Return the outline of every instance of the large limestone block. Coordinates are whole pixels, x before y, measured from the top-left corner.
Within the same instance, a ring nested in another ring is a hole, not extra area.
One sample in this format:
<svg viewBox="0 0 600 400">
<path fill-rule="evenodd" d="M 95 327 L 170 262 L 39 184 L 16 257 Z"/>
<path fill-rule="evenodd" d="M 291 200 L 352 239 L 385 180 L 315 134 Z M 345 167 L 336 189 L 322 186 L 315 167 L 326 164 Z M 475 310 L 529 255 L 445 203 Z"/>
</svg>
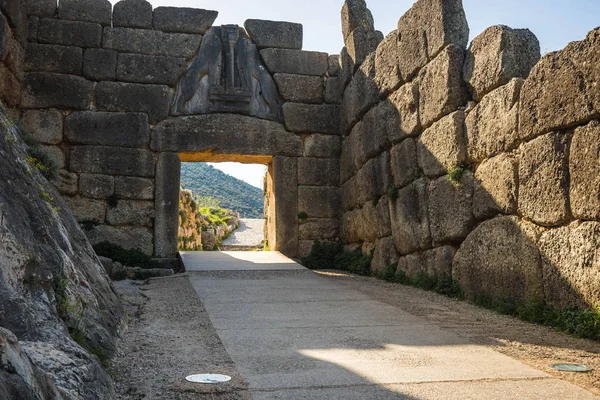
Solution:
<svg viewBox="0 0 600 400">
<path fill-rule="evenodd" d="M 348 35 L 345 40 L 345 46 L 350 57 L 355 65 L 357 66 L 361 65 L 370 54 L 375 52 L 379 44 L 383 39 L 383 35 L 381 32 L 372 30 L 366 30 L 362 28 L 357 28 Z"/>
<path fill-rule="evenodd" d="M 361 241 L 357 226 L 357 222 L 360 217 L 361 212 L 360 208 L 349 212 L 344 212 L 340 219 L 340 238 L 343 243 L 356 243 Z"/>
<path fill-rule="evenodd" d="M 434 244 L 439 245 L 459 241 L 467 237 L 475 223 L 474 219 L 472 206 L 473 202 L 473 176 L 470 172 L 466 172 L 463 176 L 459 183 L 453 183 L 445 176 L 433 181 L 429 182 L 428 206 L 429 204 L 429 216 L 431 227 L 431 233 Z"/>
<path fill-rule="evenodd" d="M 457 250 L 452 246 L 442 246 L 419 253 L 408 255 L 399 259 L 397 269 L 398 272 L 402 271 L 407 277 L 413 277 L 422 274 L 432 277 L 451 276 L 453 260 Z"/>
<path fill-rule="evenodd" d="M 365 203 L 358 216 L 356 222 L 359 235 L 361 241 L 366 241 L 373 242 L 380 238 L 386 237 L 392 235 L 388 199 L 385 195 L 381 198 Z"/>
<path fill-rule="evenodd" d="M 338 77 L 341 69 L 340 60 L 340 55 L 329 55 L 328 60 L 328 67 L 327 76 L 332 77 Z"/>
<path fill-rule="evenodd" d="M 39 17 L 52 17 L 55 15 L 57 8 L 57 2 L 53 0 L 28 0 L 26 3 L 26 11 L 27 15 Z"/>
<path fill-rule="evenodd" d="M 172 57 L 183 57 L 188 59 L 195 56 L 202 40 L 202 36 L 197 34 L 167 33 L 160 31 L 136 29 L 117 27 L 114 28 L 106 27 L 104 31 L 102 47 L 124 53 L 134 53 Z"/>
<path fill-rule="evenodd" d="M 306 157 L 331 158 L 339 157 L 342 151 L 342 139 L 338 136 L 318 134 L 311 134 L 313 135 L 308 135 L 303 138 L 303 146 L 302 155 Z"/>
<path fill-rule="evenodd" d="M 93 221 L 97 223 L 103 223 L 105 220 L 107 205 L 105 201 L 91 199 L 80 197 L 65 197 L 64 200 L 69 210 L 78 222 Z"/>
<path fill-rule="evenodd" d="M 297 257 L 298 251 L 298 214 L 300 206 L 300 188 L 298 188 L 298 179 L 297 157 L 273 157 L 272 170 L 274 195 L 278 199 L 275 203 L 275 211 L 277 223 L 277 228 L 275 232 L 275 249 L 290 257 Z M 339 190 L 335 188 L 313 188 L 305 186 L 306 190 L 304 194 L 309 197 L 312 189 L 314 195 L 313 199 L 318 199 L 317 208 L 311 211 L 306 211 L 310 217 L 337 218 L 337 214 L 334 210 L 339 210 Z M 307 205 L 305 196 L 303 207 Z"/>
<path fill-rule="evenodd" d="M 162 85 L 147 85 L 130 83 L 112 82 L 99 82 L 95 89 L 95 103 L 97 108 L 102 111 L 121 112 L 142 112 L 147 113 L 150 123 L 155 123 L 167 117 L 172 96 L 172 91 L 168 86 Z"/>
<path fill-rule="evenodd" d="M 108 80 L 116 80 L 116 72 L 118 57 L 118 52 L 111 50 L 90 48 L 85 50 L 83 56 L 83 76 L 88 79 L 97 81 Z"/>
<path fill-rule="evenodd" d="M 147 150 L 139 149 L 112 147 L 90 146 L 76 146 L 71 148 L 70 157 L 70 170 L 74 172 L 97 174 L 148 177 L 154 177 L 155 169 L 155 158 L 153 153 Z"/>
<path fill-rule="evenodd" d="M 362 147 L 362 135 L 363 131 L 361 122 L 358 122 L 349 135 L 344 139 L 340 159 L 340 176 L 341 182 L 345 182 L 351 177 L 355 175 L 367 160 L 363 157 L 364 153 L 361 151 Z"/>
<path fill-rule="evenodd" d="M 397 111 L 400 123 L 399 130 L 394 132 L 395 134 L 390 137 L 391 143 L 396 143 L 402 140 L 408 136 L 413 136 L 419 133 L 421 127 L 421 123 L 419 115 L 419 89 L 418 84 L 413 82 L 404 85 L 388 97 L 388 101 L 393 104 Z"/>
<path fill-rule="evenodd" d="M 67 195 L 76 195 L 78 192 L 78 182 L 79 178 L 77 174 L 64 170 L 59 170 L 56 177 L 51 180 L 52 184 L 56 187 L 60 194 Z"/>
<path fill-rule="evenodd" d="M 331 104 L 339 104 L 342 102 L 344 89 L 342 80 L 338 77 L 327 77 L 325 81 L 324 96 L 324 102 Z"/>
<path fill-rule="evenodd" d="M 168 151 L 185 153 L 204 152 L 247 155 L 261 155 L 302 156 L 302 143 L 299 136 L 285 130 L 283 126 L 276 122 L 246 116 L 231 114 L 207 114 L 204 115 L 170 118 L 155 126 L 152 130 L 151 149 L 157 151 Z M 321 149 L 325 154 L 327 149 Z"/>
<path fill-rule="evenodd" d="M 111 26 L 112 6 L 108 0 L 62 0 L 59 2 L 58 17 L 61 19 L 97 23 L 106 26 Z"/>
<path fill-rule="evenodd" d="M 329 64 L 328 53 L 287 49 L 270 48 L 261 50 L 260 54 L 267 68 L 272 74 L 281 73 L 321 76 L 325 75 L 328 69 Z"/>
<path fill-rule="evenodd" d="M 23 113 L 22 121 L 24 129 L 33 136 L 37 142 L 44 144 L 50 144 L 55 145 L 61 143 L 63 138 L 63 117 L 61 113 L 56 111 L 46 111 L 28 110 Z"/>
<path fill-rule="evenodd" d="M 102 39 L 102 26 L 98 24 L 82 22 L 51 19 L 44 18 L 40 20 L 38 27 L 38 39 L 40 43 L 44 43 L 68 46 L 85 47 L 83 48 L 94 47 L 101 47 Z"/>
<path fill-rule="evenodd" d="M 71 144 L 78 144 L 108 146 L 127 147 L 139 147 L 146 148 L 149 142 L 148 116 L 143 113 L 119 113 L 93 112 L 76 112 L 69 115 L 66 119 L 66 125 L 65 134 Z"/>
<path fill-rule="evenodd" d="M 151 229 L 146 227 L 138 227 L 99 225 L 90 230 L 85 232 L 90 242 L 94 245 L 106 241 L 118 245 L 126 249 L 136 249 L 141 251 L 147 255 L 152 255 L 154 247 L 153 242 L 153 237 Z"/>
<path fill-rule="evenodd" d="M 394 178 L 394 183 L 397 188 L 402 188 L 415 180 L 419 177 L 421 172 L 419 168 L 417 156 L 417 146 L 414 139 L 409 138 L 396 145 L 390 150 L 391 160 L 391 171 Z"/>
<path fill-rule="evenodd" d="M 21 95 L 21 107 L 26 108 L 52 108 L 82 110 L 88 109 L 91 103 L 93 83 L 77 76 L 43 72 L 27 73 L 23 83 L 23 89 Z"/>
<path fill-rule="evenodd" d="M 384 150 L 390 148 L 390 143 L 389 138 L 396 136 L 399 128 L 399 116 L 397 111 L 393 105 L 386 101 L 379 103 L 367 112 L 360 123 L 354 126 L 359 128 L 360 141 L 362 154 L 357 156 L 362 160 L 366 160 L 378 155 Z"/>
<path fill-rule="evenodd" d="M 116 72 L 118 81 L 138 83 L 163 84 L 171 86 L 175 86 L 178 82 L 181 75 L 185 70 L 187 66 L 185 58 L 175 57 L 152 56 L 137 54 L 119 54 Z"/>
<path fill-rule="evenodd" d="M 467 103 L 469 96 L 467 88 L 462 76 L 462 67 L 464 60 L 464 55 L 465 51 L 457 46 L 451 45 L 446 48 L 419 73 L 419 90 L 420 94 L 419 107 L 420 119 L 423 127 L 427 127 L 442 117 L 456 110 Z"/>
<path fill-rule="evenodd" d="M 84 197 L 94 199 L 106 199 L 114 193 L 114 177 L 106 175 L 85 174 L 81 174 L 79 178 L 79 193 Z"/>
<path fill-rule="evenodd" d="M 16 107 L 20 104 L 21 90 L 21 84 L 15 75 L 9 70 L 3 65 L 5 64 L 0 63 L 0 99 L 9 107 Z M 26 107 L 25 102 L 20 105 L 24 108 Z"/>
<path fill-rule="evenodd" d="M 302 103 L 311 103 L 318 104 L 323 103 L 324 91 L 324 85 L 323 78 L 316 76 L 310 76 L 290 74 L 277 73 L 273 77 L 277 85 L 280 94 L 284 101 Z"/>
<path fill-rule="evenodd" d="M 311 218 L 338 218 L 340 209 L 340 190 L 336 187 L 301 186 L 298 189 L 298 213 L 305 212 Z"/>
<path fill-rule="evenodd" d="M 478 219 L 488 218 L 496 215 L 500 213 L 507 214 L 516 214 L 517 210 L 518 182 L 518 167 L 516 158 L 512 155 L 508 154 L 502 154 L 485 161 L 480 164 L 475 174 L 473 205 L 473 210 L 474 216 Z"/>
<path fill-rule="evenodd" d="M 313 219 L 300 223 L 299 228 L 299 240 L 336 240 L 339 236 L 339 231 L 340 223 L 338 219 Z"/>
<path fill-rule="evenodd" d="M 114 226 L 122 225 L 139 226 L 152 226 L 155 214 L 154 207 L 154 202 L 150 201 L 134 200 L 119 200 L 116 207 L 109 207 L 107 211 L 106 218 L 107 223 Z"/>
<path fill-rule="evenodd" d="M 579 225 L 575 224 L 568 227 L 564 227 L 547 231 L 541 237 L 539 243 L 543 268 L 543 281 L 547 303 L 557 308 L 565 308 L 575 306 L 583 308 L 596 307 L 600 306 L 600 224 L 596 222 L 585 222 Z"/>
<path fill-rule="evenodd" d="M 422 179 L 416 181 L 402 189 L 398 191 L 397 199 L 391 199 L 389 204 L 392 233 L 396 248 L 401 255 L 405 255 L 430 248 L 432 245 L 429 220 L 428 193 L 427 184 L 426 180 Z"/>
<path fill-rule="evenodd" d="M 9 24 L 7 20 L 4 15 L 0 12 L 0 61 L 4 61 L 8 55 L 10 50 L 11 34 L 11 29 Z"/>
<path fill-rule="evenodd" d="M 298 159 L 298 181 L 299 185 L 319 186 L 337 186 L 339 183 L 339 159 L 335 158 L 330 159 L 326 158 L 310 158 L 304 157 Z"/>
<path fill-rule="evenodd" d="M 356 122 L 373 106 L 379 102 L 380 96 L 379 90 L 374 80 L 375 74 L 375 54 L 371 54 L 355 73 L 352 80 L 346 88 L 340 110 L 340 127 L 342 135 L 348 134 Z"/>
<path fill-rule="evenodd" d="M 387 192 L 393 181 L 390 169 L 390 153 L 386 151 L 379 156 L 371 159 L 359 170 L 356 176 L 357 192 L 359 205 L 362 205 L 368 201 L 372 201 L 378 199 Z"/>
<path fill-rule="evenodd" d="M 546 226 L 557 226 L 569 221 L 571 217 L 569 207 L 569 135 L 560 133 L 549 133 L 533 140 L 523 145 L 520 150 L 519 173 L 519 210 L 521 215 L 539 225 Z"/>
<path fill-rule="evenodd" d="M 600 220 L 600 123 L 596 120 L 586 126 L 576 129 L 572 141 L 569 159 L 570 181 L 570 201 L 571 209 L 574 218 L 586 220 Z"/>
<path fill-rule="evenodd" d="M 390 236 L 385 238 L 380 239 L 375 242 L 375 249 L 373 253 L 373 257 L 371 267 L 373 271 L 384 271 L 387 266 L 391 265 L 395 266 L 398 262 L 399 257 L 395 247 L 393 237 Z"/>
<path fill-rule="evenodd" d="M 417 143 L 418 158 L 419 164 L 425 175 L 429 177 L 436 177 L 446 174 L 449 170 L 458 166 L 466 161 L 466 143 L 464 129 L 465 116 L 463 111 L 457 111 L 443 118 L 424 131 Z"/>
<path fill-rule="evenodd" d="M 259 49 L 268 48 L 280 48 L 301 50 L 303 42 L 303 28 L 302 24 L 287 22 L 272 21 L 253 19 L 245 20 L 244 26 L 250 37 Z"/>
<path fill-rule="evenodd" d="M 64 46 L 51 45 L 30 43 L 27 48 L 25 59 L 24 70 L 35 72 L 53 72 L 74 75 L 81 75 L 82 71 L 82 55 L 83 53 L 81 48 Z"/>
<path fill-rule="evenodd" d="M 483 98 L 479 104 L 468 113 L 466 120 L 466 128 L 469 161 L 479 162 L 498 154 L 515 148 L 519 144 L 518 125 L 519 97 L 524 81 L 518 78 L 512 80 L 507 84 L 491 92 Z"/>
<path fill-rule="evenodd" d="M 40 145 L 39 147 L 44 151 L 51 160 L 53 160 L 56 165 L 59 169 L 64 169 L 66 166 L 66 158 L 65 154 L 61 148 L 57 146 L 49 145 Z"/>
<path fill-rule="evenodd" d="M 362 204 L 358 202 L 357 176 L 353 176 L 342 184 L 341 191 L 342 204 L 342 208 L 345 212 L 362 206 Z"/>
<path fill-rule="evenodd" d="M 355 65 L 353 60 L 350 56 L 346 47 L 343 47 L 340 53 L 339 58 L 340 70 L 338 74 L 342 82 L 342 86 L 345 88 L 349 82 L 352 78 L 358 66 Z"/>
<path fill-rule="evenodd" d="M 506 84 L 513 78 L 527 78 L 531 70 L 540 59 L 540 44 L 535 35 L 529 29 L 514 29 L 501 25 L 496 25 L 487 29 L 473 40 L 467 52 L 464 67 L 464 75 L 475 100 L 479 101 L 488 93 L 497 88 Z"/>
<path fill-rule="evenodd" d="M 121 0 L 114 5 L 113 10 L 113 26 L 116 27 L 143 28 L 152 28 L 153 9 L 152 5 L 146 0 Z"/>
<path fill-rule="evenodd" d="M 283 113 L 286 126 L 289 131 L 303 133 L 320 133 L 336 135 L 340 133 L 339 126 L 339 107 L 331 104 L 312 104 L 292 103 L 288 102 L 283 105 Z"/>
<path fill-rule="evenodd" d="M 175 32 L 197 34 L 204 34 L 212 25 L 218 16 L 218 12 L 214 11 L 195 8 L 171 7 L 157 7 L 153 13 L 153 27 L 158 30 L 166 32 Z"/>
<path fill-rule="evenodd" d="M 178 153 L 161 152 L 158 158 L 156 169 L 155 213 L 154 236 L 155 240 L 154 247 L 154 255 L 159 258 L 173 258 L 177 256 L 178 228 L 178 219 L 181 163 Z"/>
<path fill-rule="evenodd" d="M 536 244 L 539 233 L 537 229 L 530 224 L 520 221 L 518 217 L 500 217 L 482 223 L 468 236 L 459 249 L 454 260 L 453 269 L 453 277 L 459 284 L 463 291 L 466 298 L 471 300 L 481 298 L 500 301 L 507 300 L 520 300 L 526 302 L 535 300 L 541 301 L 544 297 L 542 268 L 540 254 Z"/>
<path fill-rule="evenodd" d="M 354 30 L 359 29 L 374 31 L 374 20 L 372 14 L 368 8 L 365 0 L 346 0 L 342 8 L 341 14 L 342 30 L 343 37 L 347 38 Z"/>
<path fill-rule="evenodd" d="M 600 93 L 597 89 L 597 85 L 600 80 L 600 71 L 596 66 L 600 64 L 600 53 L 598 49 L 600 45 L 600 27 L 589 33 L 585 40 L 571 43 L 562 51 L 548 54 L 533 68 L 522 89 L 519 116 L 519 133 L 522 138 L 526 139 L 555 130 L 560 130 L 582 124 L 600 116 Z"/>
<path fill-rule="evenodd" d="M 455 45 L 462 49 L 466 48 L 469 36 L 469 29 L 461 0 L 419 0 L 401 17 L 398 23 L 399 44 L 398 49 L 401 75 L 405 81 L 409 80 L 423 67 L 447 46 L 451 44 Z"/>
<path fill-rule="evenodd" d="M 387 35 L 377 48 L 375 58 L 375 80 L 378 87 L 383 94 L 387 94 L 398 88 L 403 82 L 400 75 L 398 55 L 398 34 L 396 30 L 394 30 Z"/>
<path fill-rule="evenodd" d="M 144 200 L 150 200 L 154 199 L 155 190 L 154 183 L 151 179 L 134 177 L 116 176 L 115 179 L 115 188 L 114 192 L 119 199 Z"/>
</svg>

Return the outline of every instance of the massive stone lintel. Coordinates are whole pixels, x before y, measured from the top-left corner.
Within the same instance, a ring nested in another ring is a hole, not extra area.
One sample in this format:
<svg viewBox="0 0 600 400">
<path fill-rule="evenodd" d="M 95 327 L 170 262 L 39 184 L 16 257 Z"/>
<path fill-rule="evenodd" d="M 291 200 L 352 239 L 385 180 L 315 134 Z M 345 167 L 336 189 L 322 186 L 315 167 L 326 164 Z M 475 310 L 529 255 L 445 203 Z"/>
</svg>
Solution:
<svg viewBox="0 0 600 400">
<path fill-rule="evenodd" d="M 262 63 L 256 46 L 237 25 L 226 25 L 210 29 L 205 36 L 197 56 L 190 65 L 178 85 L 172 108 L 172 115 L 187 115 L 213 113 L 237 113 L 278 121 L 282 121 L 281 102 L 275 82 Z"/>
</svg>

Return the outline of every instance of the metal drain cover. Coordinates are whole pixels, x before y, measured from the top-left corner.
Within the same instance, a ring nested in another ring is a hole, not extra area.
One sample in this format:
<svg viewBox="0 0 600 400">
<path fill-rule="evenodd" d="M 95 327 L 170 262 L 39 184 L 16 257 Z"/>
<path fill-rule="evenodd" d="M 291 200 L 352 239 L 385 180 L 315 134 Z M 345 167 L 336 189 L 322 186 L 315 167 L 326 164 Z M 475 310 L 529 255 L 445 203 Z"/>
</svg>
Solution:
<svg viewBox="0 0 600 400">
<path fill-rule="evenodd" d="M 590 372 L 593 370 L 592 369 L 584 365 L 574 364 L 554 364 L 549 367 L 559 371 L 572 372 Z"/>
<path fill-rule="evenodd" d="M 230 376 L 218 374 L 198 374 L 196 375 L 191 375 L 186 377 L 187 381 L 195 383 L 208 384 L 217 384 L 227 382 L 231 380 Z"/>
</svg>

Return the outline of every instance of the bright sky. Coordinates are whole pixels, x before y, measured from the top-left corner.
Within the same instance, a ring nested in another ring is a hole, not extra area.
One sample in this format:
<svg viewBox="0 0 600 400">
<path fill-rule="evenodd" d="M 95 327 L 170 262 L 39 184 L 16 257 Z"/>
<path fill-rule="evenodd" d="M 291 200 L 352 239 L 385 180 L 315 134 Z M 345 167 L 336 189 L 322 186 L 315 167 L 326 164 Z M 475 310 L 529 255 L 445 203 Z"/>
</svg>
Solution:
<svg viewBox="0 0 600 400">
<path fill-rule="evenodd" d="M 542 53 L 563 49 L 570 41 L 583 39 L 589 31 L 600 25 L 600 8 L 597 0 L 462 0 L 473 38 L 491 25 L 502 24 L 517 28 L 528 28 L 536 34 L 541 44 Z M 243 25 L 244 21 L 251 18 L 297 22 L 304 25 L 304 49 L 322 51 L 337 55 L 343 46 L 341 31 L 340 12 L 344 0 L 303 1 L 291 0 L 148 0 L 155 6 L 174 6 L 210 9 L 220 11 L 215 25 L 230 24 Z M 367 0 L 368 5 L 374 16 L 376 28 L 386 34 L 395 29 L 400 16 L 413 5 L 414 0 Z M 216 166 L 228 173 L 261 188 L 265 168 L 261 166 L 252 167 L 220 164 Z"/>
</svg>

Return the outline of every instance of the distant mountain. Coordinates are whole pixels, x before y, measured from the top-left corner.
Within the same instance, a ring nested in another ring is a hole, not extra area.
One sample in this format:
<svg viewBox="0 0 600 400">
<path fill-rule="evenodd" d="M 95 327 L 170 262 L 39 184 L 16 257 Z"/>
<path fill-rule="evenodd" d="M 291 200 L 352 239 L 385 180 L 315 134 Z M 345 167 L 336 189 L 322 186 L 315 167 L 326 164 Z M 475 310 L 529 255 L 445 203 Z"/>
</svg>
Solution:
<svg viewBox="0 0 600 400">
<path fill-rule="evenodd" d="M 191 190 L 195 196 L 216 198 L 220 203 L 220 206 L 227 209 L 233 210 L 238 212 L 242 218 L 264 218 L 264 198 L 263 191 L 247 183 L 233 177 L 205 163 L 182 163 L 181 174 L 181 185 L 184 189 Z"/>
</svg>

